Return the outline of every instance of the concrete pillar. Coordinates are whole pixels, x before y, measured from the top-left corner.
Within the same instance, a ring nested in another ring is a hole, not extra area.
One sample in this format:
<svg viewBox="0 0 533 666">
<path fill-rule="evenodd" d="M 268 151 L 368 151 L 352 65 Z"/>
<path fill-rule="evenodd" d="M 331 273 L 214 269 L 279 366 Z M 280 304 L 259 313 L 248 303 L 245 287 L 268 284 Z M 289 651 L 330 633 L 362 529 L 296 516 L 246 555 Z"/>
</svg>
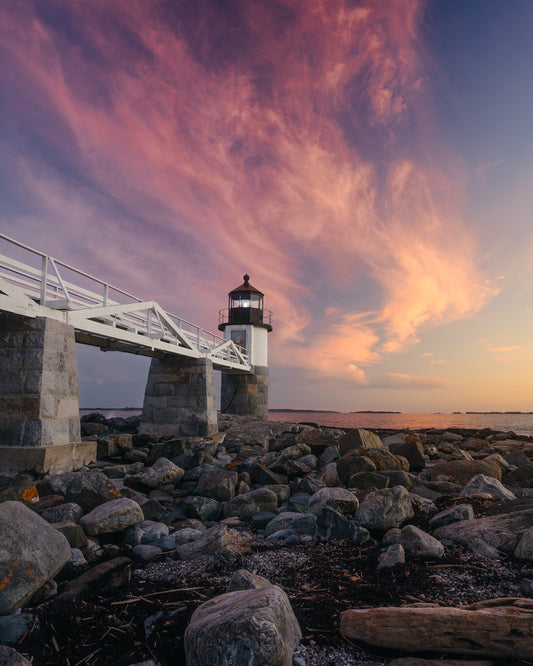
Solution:
<svg viewBox="0 0 533 666">
<path fill-rule="evenodd" d="M 152 359 L 145 393 L 142 419 L 140 429 L 140 433 L 191 436 L 210 436 L 218 431 L 215 384 L 212 360 L 204 358 L 196 359 L 169 355 L 161 359 Z"/>
<path fill-rule="evenodd" d="M 43 317 L 31 318 L 1 312 L 0 317 L 0 465 L 17 467 L 38 472 L 55 472 L 72 470 L 96 458 L 96 444 L 92 442 L 80 443 L 80 431 L 77 366 L 75 349 L 74 328 L 60 321 Z"/>
<path fill-rule="evenodd" d="M 243 374 L 223 373 L 221 385 L 221 412 L 256 417 L 262 420 L 268 420 L 268 382 L 269 378 L 268 367 L 264 366 L 254 366 L 251 373 Z"/>
</svg>

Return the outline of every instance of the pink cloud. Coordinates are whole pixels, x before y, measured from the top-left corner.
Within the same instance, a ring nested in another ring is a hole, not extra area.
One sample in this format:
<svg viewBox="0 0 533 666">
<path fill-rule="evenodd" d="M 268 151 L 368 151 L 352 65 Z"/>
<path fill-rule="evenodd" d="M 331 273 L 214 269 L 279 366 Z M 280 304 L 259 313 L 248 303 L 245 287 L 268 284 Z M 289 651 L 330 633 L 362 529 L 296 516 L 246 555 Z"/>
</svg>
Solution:
<svg viewBox="0 0 533 666">
<path fill-rule="evenodd" d="M 426 64 L 420 34 L 425 1 L 372 2 L 368 7 L 347 8 L 344 2 L 289 2 L 283 8 L 294 17 L 288 28 L 267 3 L 244 3 L 239 17 L 245 27 L 244 58 L 209 60 L 211 27 L 206 16 L 195 51 L 178 20 L 170 23 L 157 5 L 132 0 L 110 3 L 94 0 L 89 11 L 84 3 L 58 3 L 69 10 L 99 58 L 93 60 L 35 15 L 29 17 L 16 6 L 0 9 L 3 43 L 23 83 L 13 85 L 19 95 L 39 100 L 34 119 L 49 118 L 49 141 L 76 160 L 88 179 L 86 190 L 45 168 L 21 163 L 21 177 L 52 227 L 65 231 L 54 253 L 72 255 L 72 234 L 80 240 L 76 256 L 105 271 L 143 297 L 157 297 L 170 310 L 186 302 L 191 317 L 206 325 L 225 291 L 237 285 L 243 272 L 252 272 L 252 282 L 267 292 L 267 306 L 275 312 L 274 362 L 291 367 L 313 368 L 318 374 L 351 378 L 356 385 L 369 382 L 364 368 L 416 342 L 423 329 L 476 313 L 495 293 L 478 268 L 475 243 L 461 222 L 459 210 L 443 174 L 392 148 L 382 181 L 382 164 L 356 145 L 358 133 L 372 130 L 393 147 L 397 129 L 404 127 L 423 93 Z M 351 302 L 331 302 L 328 314 L 316 314 L 315 292 L 325 286 L 330 294 L 340 286 L 345 290 L 362 275 L 378 287 L 379 298 L 370 311 Z M 391 374 L 391 387 L 423 379 Z M 120 217 L 109 207 L 109 199 L 122 202 Z M 123 35 L 130 35 L 140 46 L 131 48 Z M 338 119 L 351 114 L 345 128 Z M 66 133 L 73 144 L 64 146 Z"/>
</svg>

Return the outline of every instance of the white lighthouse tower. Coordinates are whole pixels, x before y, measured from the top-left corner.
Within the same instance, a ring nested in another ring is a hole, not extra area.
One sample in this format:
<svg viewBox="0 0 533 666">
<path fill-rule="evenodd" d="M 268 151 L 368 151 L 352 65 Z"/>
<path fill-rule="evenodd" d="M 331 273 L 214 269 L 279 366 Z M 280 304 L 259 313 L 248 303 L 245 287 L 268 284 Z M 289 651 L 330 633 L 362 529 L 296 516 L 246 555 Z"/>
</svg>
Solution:
<svg viewBox="0 0 533 666">
<path fill-rule="evenodd" d="M 267 335 L 272 329 L 271 321 L 272 313 L 263 307 L 264 294 L 249 283 L 250 276 L 245 274 L 243 284 L 229 292 L 228 308 L 219 312 L 219 330 L 223 331 L 225 340 L 230 339 L 245 351 L 252 367 L 251 372 L 244 374 L 237 371 L 224 372 L 222 376 L 221 407 L 222 412 L 259 417 L 266 420 L 268 416 L 268 346 Z"/>
</svg>

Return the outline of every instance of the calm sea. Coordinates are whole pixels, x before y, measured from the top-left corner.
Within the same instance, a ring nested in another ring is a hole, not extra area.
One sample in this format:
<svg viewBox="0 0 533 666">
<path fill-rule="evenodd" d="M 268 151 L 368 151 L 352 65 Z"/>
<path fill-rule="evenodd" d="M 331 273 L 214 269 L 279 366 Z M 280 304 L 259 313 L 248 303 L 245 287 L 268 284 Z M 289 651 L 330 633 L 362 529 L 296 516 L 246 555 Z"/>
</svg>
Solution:
<svg viewBox="0 0 533 666">
<path fill-rule="evenodd" d="M 517 434 L 533 436 L 533 414 L 432 414 L 428 413 L 416 414 L 361 413 L 294 412 L 270 412 L 269 419 L 275 421 L 298 423 L 303 421 L 316 423 L 320 425 L 343 428 L 392 429 L 409 429 L 413 430 L 425 428 L 445 429 L 451 427 L 474 429 L 490 428 L 496 431 L 513 431 Z M 87 414 L 93 411 L 99 411 L 108 418 L 117 417 L 125 418 L 140 414 L 141 410 L 121 410 L 117 409 L 109 410 L 97 409 L 99 410 L 80 410 L 81 415 Z"/>
</svg>

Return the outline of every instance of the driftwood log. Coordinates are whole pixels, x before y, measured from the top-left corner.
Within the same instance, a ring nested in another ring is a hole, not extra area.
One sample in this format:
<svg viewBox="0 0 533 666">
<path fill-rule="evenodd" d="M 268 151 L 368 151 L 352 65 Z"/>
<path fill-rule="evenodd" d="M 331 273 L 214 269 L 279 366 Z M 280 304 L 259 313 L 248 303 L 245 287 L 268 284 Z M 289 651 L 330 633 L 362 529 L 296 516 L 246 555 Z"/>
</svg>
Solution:
<svg viewBox="0 0 533 666">
<path fill-rule="evenodd" d="M 522 598 L 501 598 L 461 607 L 445 607 L 434 604 L 418 604 L 402 607 L 387 607 L 347 610 L 341 614 L 340 633 L 347 639 L 354 642 L 363 642 L 369 645 L 403 650 L 409 652 L 432 652 L 526 659 L 533 659 L 533 600 Z"/>
</svg>

